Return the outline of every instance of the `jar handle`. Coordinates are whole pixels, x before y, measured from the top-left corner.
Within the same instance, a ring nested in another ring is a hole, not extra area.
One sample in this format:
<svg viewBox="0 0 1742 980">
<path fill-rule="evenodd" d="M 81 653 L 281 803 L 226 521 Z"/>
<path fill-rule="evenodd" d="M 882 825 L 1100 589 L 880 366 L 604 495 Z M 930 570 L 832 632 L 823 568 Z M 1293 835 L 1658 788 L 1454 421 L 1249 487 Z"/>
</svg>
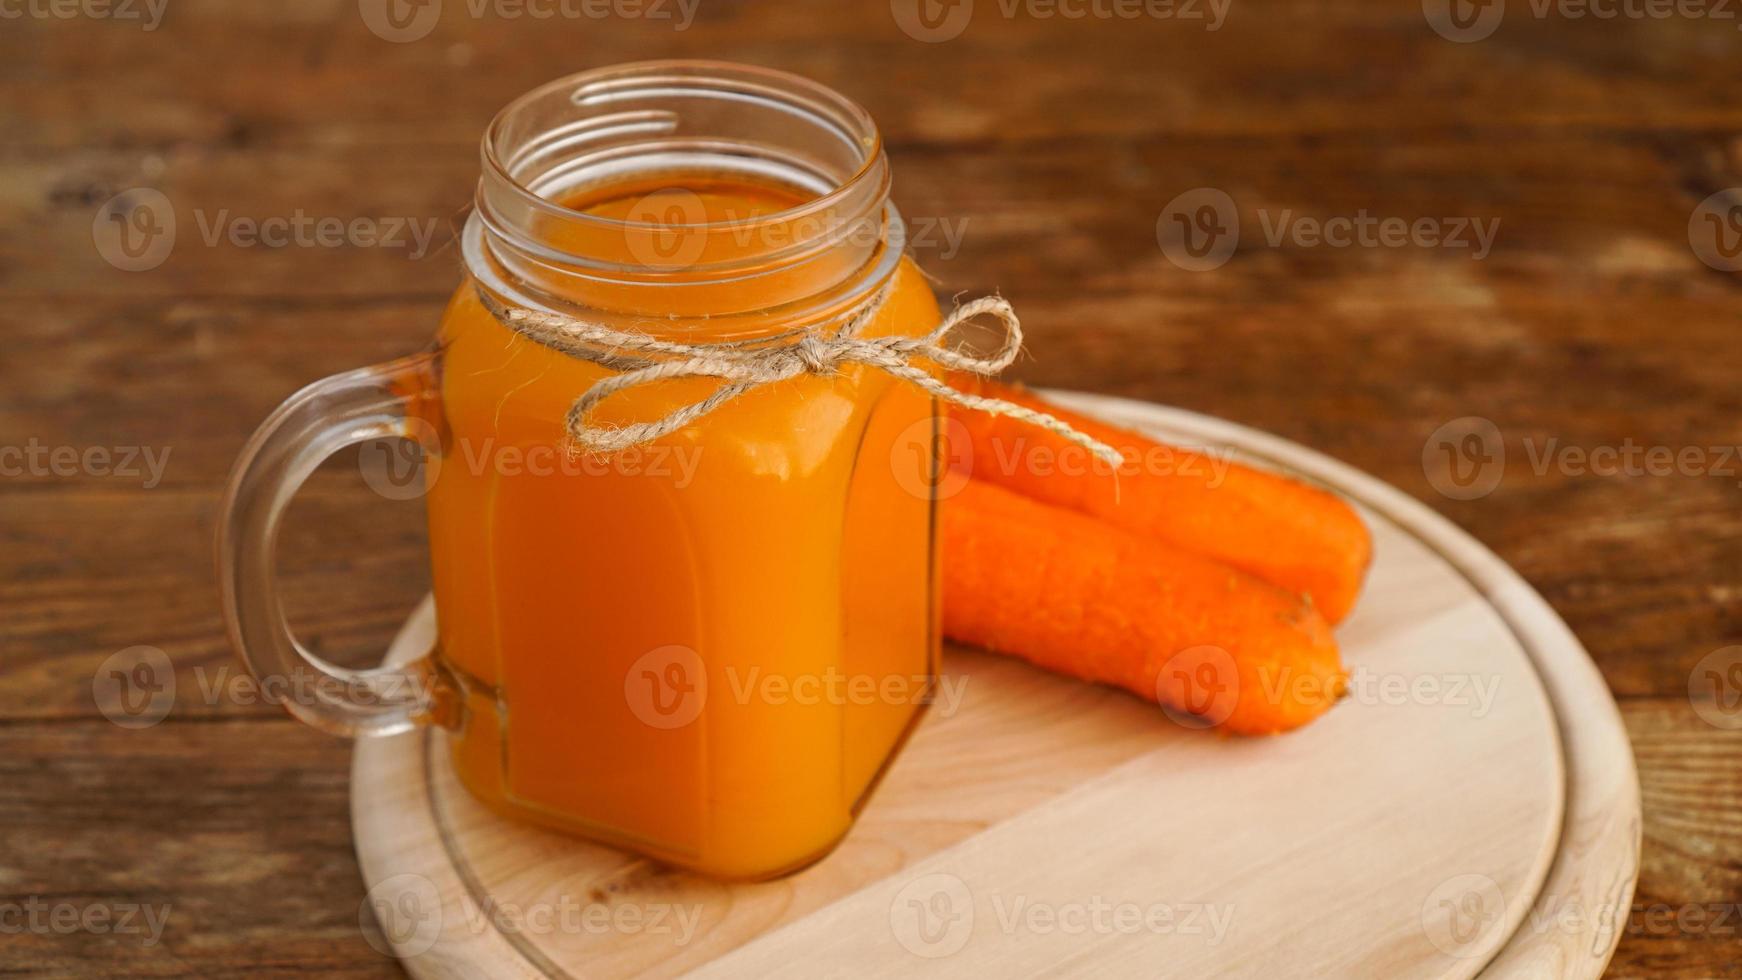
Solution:
<svg viewBox="0 0 1742 980">
<path fill-rule="evenodd" d="M 447 716 L 452 687 L 427 650 L 410 664 L 354 670 L 331 664 L 305 649 L 291 632 L 283 610 L 276 572 L 277 537 L 283 512 L 297 490 L 325 459 L 343 448 L 368 441 L 393 438 L 418 439 L 429 453 L 440 450 L 430 437 L 434 430 L 414 409 L 435 402 L 438 354 L 430 352 L 325 378 L 291 395 L 253 434 L 238 459 L 221 506 L 217 537 L 217 563 L 223 611 L 230 640 L 267 696 L 282 703 L 291 714 L 314 727 L 344 736 L 392 735 Z"/>
</svg>

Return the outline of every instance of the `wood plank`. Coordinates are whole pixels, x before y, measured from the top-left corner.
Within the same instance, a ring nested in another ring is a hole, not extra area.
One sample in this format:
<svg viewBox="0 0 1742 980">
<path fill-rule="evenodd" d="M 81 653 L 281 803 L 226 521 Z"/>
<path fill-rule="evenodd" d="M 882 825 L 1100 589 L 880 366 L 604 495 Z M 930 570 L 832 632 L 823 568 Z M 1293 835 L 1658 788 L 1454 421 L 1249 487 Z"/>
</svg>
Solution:
<svg viewBox="0 0 1742 980">
<path fill-rule="evenodd" d="M 887 4 L 814 4 L 815 15 L 772 13 L 747 2 L 700 3 L 690 29 L 641 18 L 547 20 L 470 17 L 461 3 L 450 3 L 426 39 L 394 45 L 372 35 L 352 3 L 231 5 L 219 0 L 185 0 L 172 4 L 155 32 L 117 21 L 20 20 L 0 38 L 0 76 L 10 85 L 39 85 L 28 102 L 7 106 L 0 127 L 8 142 L 58 148 L 89 145 L 88 133 L 116 146 L 167 147 L 189 140 L 205 143 L 394 144 L 470 146 L 494 110 L 516 94 L 568 71 L 654 57 L 721 57 L 781 67 L 817 78 L 861 99 L 896 142 L 1041 141 L 1191 134 L 1227 137 L 1364 132 L 1612 128 L 1633 131 L 1735 129 L 1739 111 L 1728 96 L 1734 22 L 1714 19 L 1583 21 L 1514 15 L 1482 45 L 1451 44 L 1430 31 L 1418 7 L 1373 0 L 1301 7 L 1278 0 L 1241 0 L 1214 33 L 1181 20 L 1007 17 L 988 4 L 957 39 L 941 45 L 919 43 L 900 31 Z M 222 86 L 208 85 L 210 60 L 188 52 L 209 51 L 233 67 Z M 1360 52 L 1326 71 L 1329 51 Z M 1060 64 L 1059 71 L 1024 71 L 1031 64 Z M 1624 86 L 1608 83 L 1617 68 L 1626 69 Z M 405 78 L 418 78 L 415 98 L 402 88 Z"/>
<path fill-rule="evenodd" d="M 1645 819 L 1642 869 L 1622 943 L 1608 975 L 1614 977 L 1706 978 L 1734 975 L 1739 960 L 1737 951 L 1742 939 L 1742 904 L 1742 819 L 1742 773 L 1734 763 L 1742 754 L 1742 731 L 1715 729 L 1689 710 L 1685 698 L 1622 700 L 1622 714 L 1632 742 L 1640 780 Z"/>
<path fill-rule="evenodd" d="M 346 806 L 346 744 L 283 719 L 166 725 L 134 732 L 100 721 L 0 724 L 0 855 L 0 903 L 22 907 L 34 897 L 48 907 L 95 908 L 151 907 L 163 927 L 154 944 L 142 910 L 133 919 L 138 931 L 117 933 L 118 919 L 101 930 L 27 929 L 8 935 L 0 955 L 5 972 L 58 976 L 335 976 L 353 978 L 401 976 L 398 966 L 369 947 L 359 923 L 363 890 L 353 858 Z"/>
</svg>

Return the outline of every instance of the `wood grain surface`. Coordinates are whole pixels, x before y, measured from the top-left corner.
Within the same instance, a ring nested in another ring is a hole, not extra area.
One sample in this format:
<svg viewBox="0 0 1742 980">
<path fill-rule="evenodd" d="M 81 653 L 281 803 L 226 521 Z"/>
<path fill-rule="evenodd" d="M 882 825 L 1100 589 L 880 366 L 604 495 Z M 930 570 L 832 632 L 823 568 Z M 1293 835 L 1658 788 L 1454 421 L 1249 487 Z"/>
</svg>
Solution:
<svg viewBox="0 0 1742 980">
<path fill-rule="evenodd" d="M 10 3 L 0 30 L 0 448 L 151 448 L 164 470 L 0 456 L 0 907 L 170 907 L 159 943 L 110 928 L 30 928 L 0 937 L 0 972 L 67 976 L 398 976 L 358 927 L 363 888 L 350 846 L 346 744 L 301 727 L 237 682 L 216 609 L 210 545 L 220 484 L 243 439 L 277 402 L 310 379 L 421 347 L 459 273 L 449 237 L 476 180 L 476 138 L 496 108 L 532 85 L 580 68 L 651 57 L 720 56 L 813 75 L 864 102 L 885 130 L 904 212 L 962 232 L 960 246 L 918 249 L 942 289 L 999 288 L 1022 310 L 1032 355 L 1016 371 L 1028 381 L 1180 405 L 1293 438 L 1399 486 L 1476 535 L 1539 589 L 1593 653 L 1632 733 L 1645 804 L 1643 871 L 1611 976 L 1742 976 L 1742 729 L 1713 705 L 1689 699 L 1742 636 L 1742 465 L 1723 449 L 1742 442 L 1742 279 L 1704 263 L 1688 232 L 1697 205 L 1742 181 L 1742 33 L 1724 17 L 1594 17 L 1514 2 L 1490 38 L 1456 44 L 1434 33 L 1417 3 L 1234 1 L 1218 31 L 1178 19 L 1061 18 L 985 0 L 959 38 L 934 45 L 903 34 L 888 3 L 699 0 L 687 28 L 639 17 L 533 19 L 450 0 L 426 38 L 395 44 L 371 32 L 358 2 L 169 0 L 157 25 Z M 372 662 L 427 588 L 420 506 L 371 493 L 350 456 L 331 462 L 292 507 L 282 560 L 293 623 L 313 648 L 342 663 Z M 1500 219 L 1491 253 L 1427 247 L 1327 247 L 1263 235 L 1283 215 Z M 297 215 L 435 222 L 431 248 L 208 245 L 207 227 Z M 1200 186 L 1223 189 L 1239 206 L 1242 244 L 1220 269 L 1188 272 L 1157 247 L 1157 221 L 1171 200 Z M 178 221 L 177 246 L 156 269 L 128 273 L 107 262 L 92 233 L 114 196 L 145 187 L 164 193 Z M 1423 468 L 1423 450 L 1445 423 L 1475 415 L 1493 422 L 1508 453 L 1499 486 L 1476 500 L 1444 496 Z M 160 724 L 124 730 L 99 711 L 92 689 L 112 655 L 141 644 L 161 649 L 175 668 L 173 701 Z M 1668 475 L 1599 473 L 1536 456 L 1558 448 L 1665 447 L 1702 461 Z"/>
</svg>

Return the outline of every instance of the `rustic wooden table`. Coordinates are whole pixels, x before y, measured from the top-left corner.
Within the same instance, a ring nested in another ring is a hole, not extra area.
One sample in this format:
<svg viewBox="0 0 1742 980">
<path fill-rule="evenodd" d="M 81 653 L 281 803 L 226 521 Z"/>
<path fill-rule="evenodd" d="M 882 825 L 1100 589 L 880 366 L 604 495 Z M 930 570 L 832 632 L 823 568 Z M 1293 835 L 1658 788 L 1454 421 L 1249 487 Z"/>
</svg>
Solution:
<svg viewBox="0 0 1742 980">
<path fill-rule="evenodd" d="M 399 968 L 365 941 L 347 801 L 349 745 L 294 723 L 240 680 L 218 616 L 210 545 L 220 485 L 244 438 L 277 402 L 307 381 L 423 345 L 460 273 L 451 236 L 470 200 L 480 132 L 498 106 L 537 83 L 580 68 L 655 57 L 716 57 L 790 68 L 856 96 L 882 124 L 921 260 L 947 290 L 997 286 L 1020 306 L 1031 338 L 1023 379 L 1180 405 L 1296 438 L 1390 481 L 1457 521 L 1520 570 L 1581 635 L 1614 691 L 1635 744 L 1646 808 L 1643 872 L 1612 976 L 1742 976 L 1742 734 L 1723 710 L 1742 695 L 1726 646 L 1742 641 L 1742 372 L 1738 221 L 1707 197 L 1742 183 L 1742 39 L 1733 11 L 1663 7 L 1579 18 L 1580 6 L 1182 0 L 1181 5 L 980 0 L 916 17 L 914 4 L 690 0 L 441 3 L 22 0 L 0 6 L 0 291 L 0 973 L 158 976 L 390 976 Z M 292 506 L 282 569 L 295 626 L 319 653 L 355 665 L 374 658 L 428 586 L 419 503 L 386 501 L 363 485 L 354 455 L 330 462 Z M 143 644 L 175 665 L 166 718 L 146 728 L 121 728 L 98 709 L 112 655 Z M 1242 223 L 1238 248 L 1223 265 L 1188 254 L 1228 202 Z M 1474 469 L 1478 497 L 1425 463 L 1444 443 Z M 1474 415 L 1492 422 L 1486 456 L 1440 427 Z M 251 223 L 278 217 L 293 234 L 280 248 L 262 243 Z M 1409 221 L 1392 235 L 1337 218 Z M 1647 467 L 1650 446 L 1674 452 L 1674 466 Z"/>
</svg>

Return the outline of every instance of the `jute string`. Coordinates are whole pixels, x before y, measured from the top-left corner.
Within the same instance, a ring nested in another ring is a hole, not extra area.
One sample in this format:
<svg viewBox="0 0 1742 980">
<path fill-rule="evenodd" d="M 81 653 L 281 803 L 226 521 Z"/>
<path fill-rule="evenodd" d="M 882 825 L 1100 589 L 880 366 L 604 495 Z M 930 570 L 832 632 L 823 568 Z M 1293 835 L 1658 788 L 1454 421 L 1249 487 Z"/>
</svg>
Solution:
<svg viewBox="0 0 1742 980">
<path fill-rule="evenodd" d="M 684 428 L 754 389 L 806 374 L 829 375 L 845 364 L 860 364 L 879 369 L 949 403 L 1019 420 L 1062 437 L 1118 468 L 1123 458 L 1113 447 L 1080 432 L 1052 415 L 1010 402 L 956 390 L 913 363 L 920 360 L 983 377 L 995 375 L 1013 363 L 1021 351 L 1022 331 L 1013 307 L 1000 296 L 981 297 L 960 305 L 924 336 L 860 337 L 888 301 L 892 283 L 845 319 L 840 330 L 821 333 L 808 331 L 791 343 L 750 347 L 724 343 L 677 343 L 583 319 L 504 305 L 480 287 L 476 290 L 485 308 L 502 324 L 533 341 L 574 358 L 601 365 L 619 372 L 591 386 L 570 407 L 565 421 L 569 435 L 581 450 L 605 455 L 646 443 Z M 688 377 L 714 378 L 724 382 L 714 393 L 657 419 L 620 426 L 592 421 L 596 406 L 618 392 L 660 381 Z M 980 358 L 949 345 L 951 332 L 983 315 L 995 319 L 1003 328 L 1003 343 L 995 353 Z"/>
</svg>

